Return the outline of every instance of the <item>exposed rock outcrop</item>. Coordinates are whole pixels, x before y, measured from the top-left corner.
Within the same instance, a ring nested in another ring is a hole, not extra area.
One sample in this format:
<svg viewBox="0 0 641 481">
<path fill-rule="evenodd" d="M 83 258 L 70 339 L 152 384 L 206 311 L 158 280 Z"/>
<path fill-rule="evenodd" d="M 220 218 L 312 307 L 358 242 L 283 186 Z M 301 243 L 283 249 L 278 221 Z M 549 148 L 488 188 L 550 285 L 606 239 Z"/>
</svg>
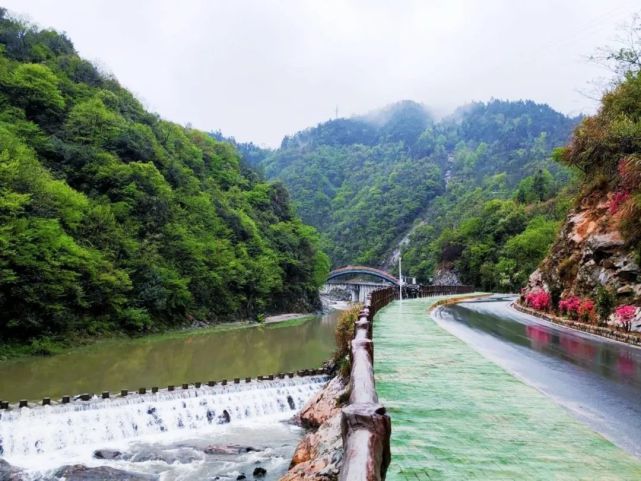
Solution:
<svg viewBox="0 0 641 481">
<path fill-rule="evenodd" d="M 312 430 L 303 437 L 298 445 L 291 462 L 290 469 L 280 481 L 335 481 L 338 476 L 343 455 L 343 448 L 341 434 L 341 413 L 339 401 L 344 395 L 347 388 L 343 379 L 339 375 L 330 381 L 325 388 L 315 395 L 306 405 L 297 416 L 298 423 Z"/>
<path fill-rule="evenodd" d="M 597 193 L 585 197 L 579 206 L 570 212 L 558 237 L 547 256 L 536 271 L 530 276 L 526 291 L 541 287 L 551 293 L 555 299 L 572 295 L 595 297 L 597 286 L 604 286 L 617 296 L 617 303 L 641 304 L 641 271 L 636 259 L 636 254 L 626 243 L 620 229 L 621 213 L 612 213 L 609 207 L 612 194 Z"/>
<path fill-rule="evenodd" d="M 432 280 L 432 285 L 458 286 L 463 285 L 454 269 L 453 265 L 449 263 L 442 263 L 435 271 L 434 276 Z"/>
</svg>

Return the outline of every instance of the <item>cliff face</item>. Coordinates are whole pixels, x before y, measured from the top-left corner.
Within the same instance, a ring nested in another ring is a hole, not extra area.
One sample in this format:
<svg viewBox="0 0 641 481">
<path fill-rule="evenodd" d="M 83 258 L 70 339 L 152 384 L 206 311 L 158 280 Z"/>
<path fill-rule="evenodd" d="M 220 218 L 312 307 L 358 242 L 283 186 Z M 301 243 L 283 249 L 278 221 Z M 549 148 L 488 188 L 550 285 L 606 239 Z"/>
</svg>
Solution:
<svg viewBox="0 0 641 481">
<path fill-rule="evenodd" d="M 641 303 L 641 275 L 636 252 L 625 241 L 621 231 L 623 210 L 613 211 L 613 193 L 593 192 L 582 199 L 581 204 L 570 212 L 560 233 L 547 256 L 536 271 L 530 276 L 526 291 L 541 288 L 551 293 L 553 298 L 565 298 L 573 295 L 595 298 L 598 286 L 603 286 L 616 295 L 616 304 L 628 303 L 637 305 Z"/>
</svg>

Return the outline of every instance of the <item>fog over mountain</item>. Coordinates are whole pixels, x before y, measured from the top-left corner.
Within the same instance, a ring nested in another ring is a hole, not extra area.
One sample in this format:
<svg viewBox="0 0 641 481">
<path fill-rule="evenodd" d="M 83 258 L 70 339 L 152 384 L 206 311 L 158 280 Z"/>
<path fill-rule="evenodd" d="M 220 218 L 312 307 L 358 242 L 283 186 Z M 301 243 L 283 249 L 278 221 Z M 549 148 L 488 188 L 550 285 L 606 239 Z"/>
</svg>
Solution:
<svg viewBox="0 0 641 481">
<path fill-rule="evenodd" d="M 66 31 L 82 56 L 95 60 L 164 117 L 205 130 L 220 130 L 237 138 L 276 147 L 284 136 L 338 115 L 342 117 L 373 110 L 405 98 L 427 104 L 437 116 L 451 112 L 455 107 L 475 100 L 486 101 L 494 97 L 508 100 L 529 99 L 547 104 L 568 115 L 594 112 L 599 95 L 586 79 L 608 77 L 608 72 L 586 59 L 597 47 L 616 43 L 616 27 L 627 20 L 639 3 L 631 0 L 540 1 L 527 4 L 505 0 L 428 2 L 407 0 L 399 2 L 363 1 L 185 1 L 178 4 L 167 0 L 131 2 L 120 1 L 85 1 L 5 0 L 4 6 L 43 26 Z"/>
</svg>

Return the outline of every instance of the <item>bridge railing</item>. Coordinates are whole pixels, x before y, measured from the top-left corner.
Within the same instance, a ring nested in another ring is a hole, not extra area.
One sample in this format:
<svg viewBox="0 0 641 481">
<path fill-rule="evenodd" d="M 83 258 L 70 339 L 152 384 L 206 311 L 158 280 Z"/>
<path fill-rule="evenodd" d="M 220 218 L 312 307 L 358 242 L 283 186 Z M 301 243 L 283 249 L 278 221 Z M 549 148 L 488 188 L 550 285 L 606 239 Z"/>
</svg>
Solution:
<svg viewBox="0 0 641 481">
<path fill-rule="evenodd" d="M 399 287 L 388 287 L 371 292 L 355 324 L 354 337 L 351 343 L 350 355 L 351 359 L 350 394 L 348 405 L 342 409 L 342 432 L 344 452 L 344 460 L 338 481 L 379 481 L 384 480 L 391 458 L 390 450 L 391 420 L 384 406 L 379 403 L 374 380 L 374 368 L 373 321 L 377 312 L 391 302 L 399 298 Z M 473 286 L 417 286 L 404 289 L 404 297 L 430 297 L 440 295 L 453 295 L 474 292 Z"/>
</svg>

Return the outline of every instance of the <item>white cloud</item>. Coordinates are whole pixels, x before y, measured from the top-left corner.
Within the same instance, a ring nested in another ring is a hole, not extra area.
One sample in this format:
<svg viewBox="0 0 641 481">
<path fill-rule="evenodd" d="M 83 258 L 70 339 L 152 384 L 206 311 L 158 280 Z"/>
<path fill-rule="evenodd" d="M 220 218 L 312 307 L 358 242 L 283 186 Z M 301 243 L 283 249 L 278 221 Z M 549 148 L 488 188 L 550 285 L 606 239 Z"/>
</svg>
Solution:
<svg viewBox="0 0 641 481">
<path fill-rule="evenodd" d="M 152 109 L 168 119 L 207 130 L 219 129 L 242 140 L 277 145 L 283 136 L 332 117 L 338 104 L 340 116 L 361 113 L 401 99 L 418 100 L 443 113 L 472 100 L 531 98 L 569 114 L 592 111 L 596 103 L 580 92 L 590 89 L 589 82 L 606 73 L 586 59 L 596 48 L 612 41 L 618 28 L 639 6 L 636 0 L 513 1 L 509 0 L 461 1 L 430 0 L 368 1 L 308 0 L 150 1 L 96 0 L 4 0 L 3 4 L 13 12 L 23 14 L 40 25 L 66 31 L 82 55 L 108 68 Z"/>
</svg>

